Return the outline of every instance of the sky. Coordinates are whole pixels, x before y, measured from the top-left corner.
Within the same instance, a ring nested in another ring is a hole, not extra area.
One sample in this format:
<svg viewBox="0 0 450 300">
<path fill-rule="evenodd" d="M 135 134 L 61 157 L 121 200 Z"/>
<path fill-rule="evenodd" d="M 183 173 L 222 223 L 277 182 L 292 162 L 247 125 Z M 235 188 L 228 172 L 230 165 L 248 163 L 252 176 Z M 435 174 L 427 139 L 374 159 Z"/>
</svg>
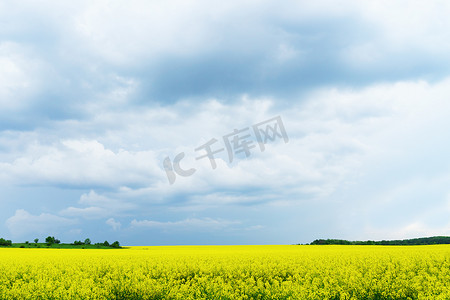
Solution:
<svg viewBox="0 0 450 300">
<path fill-rule="evenodd" d="M 359 240 L 399 239 L 450 234 L 450 140 L 447 133 L 450 126 L 450 3 L 443 1 L 265 1 L 192 1 L 54 1 L 0 0 L 0 236 L 18 242 L 54 236 L 65 242 L 90 238 L 93 242 L 118 241 L 124 245 L 290 244 L 307 243 L 319 238 Z"/>
</svg>

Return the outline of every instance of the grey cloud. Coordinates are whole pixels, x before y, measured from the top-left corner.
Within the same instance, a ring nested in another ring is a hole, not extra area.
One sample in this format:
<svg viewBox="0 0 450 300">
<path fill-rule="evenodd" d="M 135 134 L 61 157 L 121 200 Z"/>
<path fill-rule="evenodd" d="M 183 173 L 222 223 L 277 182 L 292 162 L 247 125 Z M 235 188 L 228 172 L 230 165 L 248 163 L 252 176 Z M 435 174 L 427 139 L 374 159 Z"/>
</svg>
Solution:
<svg viewBox="0 0 450 300">
<path fill-rule="evenodd" d="M 380 235 L 390 231 L 379 225 L 385 214 L 391 220 L 413 199 L 403 218 L 391 223 L 391 231 L 409 232 L 446 227 L 445 214 L 433 211 L 432 206 L 445 207 L 446 176 L 449 147 L 445 135 L 448 122 L 448 80 L 441 80 L 449 70 L 449 7 L 443 4 L 424 7 L 404 1 L 386 3 L 353 1 L 290 1 L 286 2 L 260 1 L 257 6 L 240 1 L 225 1 L 212 5 L 207 1 L 160 2 L 133 0 L 125 4 L 98 2 L 57 3 L 53 1 L 0 2 L 0 18 L 5 21 L 0 31 L 0 186 L 28 187 L 26 193 L 7 197 L 8 218 L 18 208 L 24 207 L 5 223 L 17 236 L 30 233 L 19 224 L 28 220 L 43 231 L 49 230 L 44 218 L 62 224 L 80 216 L 86 223 L 78 230 L 109 231 L 126 238 L 133 228 L 120 228 L 119 224 L 140 223 L 130 240 L 142 242 L 141 232 L 199 224 L 210 225 L 219 220 L 252 218 L 245 228 L 257 224 L 269 228 L 272 241 L 280 241 L 299 233 L 311 238 L 314 233 L 363 235 L 378 226 Z M 198 172 L 191 177 L 179 179 L 172 188 L 168 184 L 161 164 L 164 157 L 194 149 L 209 138 L 218 138 L 232 130 L 259 122 L 281 113 L 291 139 L 289 144 L 274 145 L 265 152 L 231 164 L 221 160 L 216 171 L 199 161 Z M 189 236 L 159 234 L 158 242 L 168 242 L 172 239 L 203 242 L 264 241 L 266 236 L 213 234 L 199 238 L 194 229 Z M 421 183 L 414 194 L 393 192 L 396 186 L 409 183 L 422 176 L 436 179 L 441 184 Z M 39 216 L 28 213 L 37 210 L 50 211 Z M 434 200 L 420 202 L 428 193 Z M 410 13 L 404 14 L 404 5 L 408 5 Z M 361 212 L 364 218 L 351 218 Z M 392 201 L 380 204 L 379 198 Z M 276 206 L 278 215 L 271 215 Z"/>
<path fill-rule="evenodd" d="M 239 4 L 233 2 L 215 9 L 216 19 L 206 14 L 195 4 L 189 16 L 163 5 L 156 10 L 184 18 L 161 19 L 154 15 L 152 5 L 137 1 L 134 5 L 143 5 L 143 12 L 149 19 L 140 20 L 142 26 L 134 26 L 132 21 L 137 9 L 113 7 L 107 15 L 101 14 L 101 5 L 83 3 L 77 6 L 60 4 L 55 8 L 64 18 L 55 13 L 33 6 L 38 13 L 16 4 L 11 12 L 18 18 L 30 20 L 30 25 L 20 27 L 19 31 L 12 30 L 18 19 L 8 18 L 10 26 L 0 34 L 26 50 L 25 61 L 43 66 L 32 75 L 40 81 L 32 95 L 27 96 L 29 104 L 14 115 L 4 114 L 0 122 L 3 129 L 18 129 L 51 126 L 47 121 L 90 118 L 93 112 L 85 109 L 95 103 L 101 104 L 98 109 L 120 110 L 131 105 L 149 105 L 173 103 L 183 99 L 199 101 L 209 97 L 218 97 L 226 101 L 232 101 L 242 94 L 254 96 L 272 96 L 287 104 L 302 99 L 301 95 L 322 86 L 342 86 L 357 87 L 376 82 L 421 78 L 437 80 L 446 74 L 449 66 L 449 58 L 431 45 L 422 45 L 405 40 L 395 46 L 390 45 L 390 38 L 385 26 L 388 21 L 381 19 L 374 21 L 374 16 L 351 1 L 338 10 L 326 2 L 316 7 L 305 2 L 273 5 L 264 2 L 258 9 L 244 4 L 238 13 Z M 135 93 L 130 93 L 125 102 L 111 105 L 114 90 L 124 86 L 118 77 L 129 78 L 137 83 Z M 189 38 L 184 38 L 183 26 L 192 26 Z M 161 23 L 161 32 L 155 31 L 153 22 Z M 114 33 L 123 25 L 125 32 Z M 364 11 L 363 17 L 357 14 L 358 10 Z M 431 26 L 425 30 L 439 29 Z M 436 37 L 444 35 L 438 31 Z"/>
</svg>

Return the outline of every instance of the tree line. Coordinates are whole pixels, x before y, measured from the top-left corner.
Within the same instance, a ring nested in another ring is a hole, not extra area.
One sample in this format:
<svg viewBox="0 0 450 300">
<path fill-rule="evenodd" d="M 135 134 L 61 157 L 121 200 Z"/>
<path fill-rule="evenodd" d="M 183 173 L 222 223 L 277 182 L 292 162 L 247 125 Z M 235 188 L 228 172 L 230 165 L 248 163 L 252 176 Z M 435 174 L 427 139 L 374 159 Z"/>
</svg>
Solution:
<svg viewBox="0 0 450 300">
<path fill-rule="evenodd" d="M 450 244 L 450 237 L 444 236 L 438 236 L 434 237 L 427 237 L 410 239 L 396 240 L 392 240 L 370 241 L 372 240 L 364 241 L 351 241 L 340 239 L 317 239 L 313 241 L 310 245 L 427 245 L 446 244 Z"/>
<path fill-rule="evenodd" d="M 0 238 L 0 246 L 10 246 L 12 245 L 12 241 L 10 240 L 5 240 L 4 238 Z"/>
<path fill-rule="evenodd" d="M 102 242 L 104 243 L 96 243 L 92 245 L 101 246 L 103 246 L 115 248 L 120 248 L 120 243 L 117 241 L 116 241 L 111 244 L 107 241 Z M 45 241 L 48 245 L 57 244 L 61 243 L 59 242 L 61 241 L 52 236 L 48 236 Z M 91 241 L 89 238 L 87 238 L 83 241 L 85 242 L 75 240 L 71 245 L 78 245 L 76 246 L 83 245 L 90 245 L 92 244 Z M 38 239 L 35 239 L 35 243 L 37 243 Z"/>
<path fill-rule="evenodd" d="M 87 238 L 83 241 L 75 241 L 69 245 L 79 246 L 82 245 L 88 245 L 101 246 L 115 248 L 121 248 L 120 243 L 116 241 L 110 244 L 107 240 L 102 243 L 98 243 L 92 244 L 90 239 L 88 238 Z M 53 236 L 49 236 L 45 239 L 45 243 L 49 246 L 50 246 L 54 244 L 59 244 L 62 242 L 61 241 Z M 12 241 L 10 240 L 5 240 L 4 238 L 0 238 L 0 246 L 12 246 Z M 39 241 L 39 238 L 35 238 L 33 242 L 37 245 Z M 26 241 L 25 244 L 30 244 L 29 241 Z"/>
<path fill-rule="evenodd" d="M 117 241 L 116 241 L 111 244 L 107 241 L 102 242 L 104 243 L 95 243 L 94 245 L 104 246 L 109 247 L 116 248 L 120 248 L 120 243 Z M 88 237 L 84 242 L 80 241 L 75 241 L 74 240 L 73 245 L 91 245 L 91 241 Z"/>
</svg>

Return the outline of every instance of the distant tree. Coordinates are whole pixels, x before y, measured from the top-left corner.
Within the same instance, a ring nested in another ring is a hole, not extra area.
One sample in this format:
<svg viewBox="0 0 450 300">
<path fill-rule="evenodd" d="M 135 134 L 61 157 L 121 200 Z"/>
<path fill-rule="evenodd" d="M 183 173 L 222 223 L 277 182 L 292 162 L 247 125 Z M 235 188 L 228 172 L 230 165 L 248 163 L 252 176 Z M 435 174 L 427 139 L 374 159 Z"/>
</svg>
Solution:
<svg viewBox="0 0 450 300">
<path fill-rule="evenodd" d="M 5 240 L 4 238 L 0 238 L 0 246 L 10 246 L 12 245 L 12 241 L 10 240 Z"/>
<path fill-rule="evenodd" d="M 36 244 L 38 243 L 39 239 L 37 238 L 35 238 L 34 241 Z"/>
<path fill-rule="evenodd" d="M 46 241 L 46 243 L 50 245 L 54 243 L 55 243 L 55 237 L 48 236 L 45 241 Z"/>
<path fill-rule="evenodd" d="M 103 244 L 103 246 L 110 246 L 109 242 L 107 241 L 106 240 Z"/>
<path fill-rule="evenodd" d="M 84 242 L 85 245 L 90 245 L 91 244 L 91 240 L 88 238 L 86 238 Z"/>
<path fill-rule="evenodd" d="M 110 246 L 114 248 L 120 248 L 120 245 L 118 241 L 114 241 L 116 242 L 113 242 Z"/>
<path fill-rule="evenodd" d="M 74 240 L 73 245 L 83 245 L 83 242 L 79 241 L 75 241 Z"/>
<path fill-rule="evenodd" d="M 55 239 L 55 241 L 53 241 L 57 244 L 60 244 L 60 240 L 59 239 Z"/>
<path fill-rule="evenodd" d="M 29 244 L 29 241 L 25 241 L 25 244 Z"/>
<path fill-rule="evenodd" d="M 388 240 L 374 241 L 370 240 L 366 241 L 352 241 L 333 239 L 328 239 L 326 240 L 322 239 L 314 240 L 310 245 L 420 245 L 443 244 L 450 244 L 450 237 L 444 236 L 438 236 L 434 237 L 430 237 L 420 238 L 401 240 Z"/>
</svg>

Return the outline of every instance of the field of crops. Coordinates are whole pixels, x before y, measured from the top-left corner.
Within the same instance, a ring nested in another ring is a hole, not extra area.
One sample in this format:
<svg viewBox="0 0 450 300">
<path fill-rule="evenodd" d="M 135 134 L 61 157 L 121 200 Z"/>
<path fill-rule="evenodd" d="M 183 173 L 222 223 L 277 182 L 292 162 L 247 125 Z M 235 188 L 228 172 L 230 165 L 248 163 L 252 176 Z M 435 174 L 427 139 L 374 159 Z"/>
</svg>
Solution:
<svg viewBox="0 0 450 300">
<path fill-rule="evenodd" d="M 450 299 L 450 246 L 436 246 L 187 246 L 165 247 L 133 247 L 115 250 L 63 249 L 0 249 L 0 299 L 289 299 Z"/>
</svg>

